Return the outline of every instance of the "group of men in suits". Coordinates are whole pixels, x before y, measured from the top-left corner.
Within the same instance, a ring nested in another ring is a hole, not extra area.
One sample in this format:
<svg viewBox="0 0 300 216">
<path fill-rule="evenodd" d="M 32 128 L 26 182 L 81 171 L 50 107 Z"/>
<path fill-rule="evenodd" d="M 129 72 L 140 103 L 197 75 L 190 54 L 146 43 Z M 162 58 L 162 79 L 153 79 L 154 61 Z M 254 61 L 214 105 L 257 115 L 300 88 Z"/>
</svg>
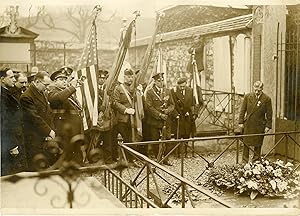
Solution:
<svg viewBox="0 0 300 216">
<path fill-rule="evenodd" d="M 13 71 L 9 68 L 4 68 L 0 70 L 1 78 L 1 158 L 1 175 L 7 175 L 15 172 L 28 170 L 33 172 L 37 168 L 32 160 L 41 154 L 45 155 L 50 165 L 55 163 L 62 153 L 64 160 L 73 160 L 82 161 L 81 157 L 80 146 L 69 146 L 64 144 L 69 142 L 72 136 L 83 133 L 81 115 L 81 107 L 74 97 L 74 93 L 81 83 L 77 80 L 71 80 L 67 84 L 67 80 L 70 75 L 68 67 L 64 67 L 50 75 L 47 71 L 40 71 L 35 74 L 31 83 L 25 89 L 24 79 L 20 79 L 22 75 L 16 77 L 20 80 L 19 91 L 17 88 L 16 79 Z M 53 143 L 54 139 L 57 145 L 54 152 L 48 151 L 49 143 Z M 18 163 L 22 157 L 23 162 L 22 167 L 17 167 Z M 73 150 L 67 151 L 68 147 Z M 69 154 L 65 153 L 72 152 Z"/>
<path fill-rule="evenodd" d="M 179 85 L 174 89 L 169 89 L 164 86 L 164 78 L 163 73 L 158 73 L 152 76 L 153 80 L 152 85 L 143 90 L 143 98 L 144 116 L 142 129 L 143 133 L 142 140 L 137 140 L 134 130 L 134 126 L 135 116 L 138 111 L 133 101 L 136 100 L 135 90 L 132 86 L 135 76 L 139 76 L 131 69 L 124 69 L 124 83 L 120 83 L 114 88 L 111 100 L 112 116 L 110 117 L 111 127 L 105 132 L 110 131 L 110 135 L 113 137 L 110 142 L 116 142 L 118 134 L 122 135 L 123 142 L 144 141 L 153 141 L 169 139 L 174 132 L 176 138 L 187 138 L 194 135 L 195 125 L 195 119 L 197 118 L 199 110 L 203 102 L 201 94 L 199 98 L 200 104 L 196 105 L 192 89 L 186 85 L 188 81 L 186 78 L 180 78 L 177 83 Z M 159 145 L 139 146 L 139 148 L 131 146 L 145 155 L 157 157 L 159 153 Z M 114 158 L 112 162 L 116 162 L 118 158 L 123 156 L 117 155 L 116 145 L 110 153 L 110 158 Z M 126 154 L 127 160 L 135 166 L 137 166 L 134 159 L 130 154 Z M 104 138 L 102 141 L 105 146 L 115 146 Z M 169 161 L 166 158 L 162 163 L 170 165 Z M 171 149 L 166 149 L 163 153 L 165 155 Z M 102 106 L 98 114 L 104 111 Z M 99 102 L 103 95 L 99 94 Z M 101 124 L 98 125 L 100 129 Z M 103 120 L 101 120 L 103 126 Z"/>
<path fill-rule="evenodd" d="M 12 70 L 8 68 L 1 69 L 1 163 L 1 174 L 6 175 L 20 170 L 16 161 L 25 161 L 22 166 L 28 166 L 27 170 L 35 170 L 33 160 L 38 154 L 43 153 L 47 155 L 50 163 L 55 168 L 59 168 L 61 160 L 74 160 L 80 164 L 84 159 L 85 147 L 71 142 L 72 137 L 78 135 L 83 137 L 82 114 L 82 109 L 75 96 L 76 89 L 82 85 L 82 81 L 71 79 L 72 68 L 64 67 L 50 75 L 44 71 L 37 72 L 29 86 L 25 85 L 27 81 L 22 75 L 16 76 L 20 84 L 16 84 L 17 80 Z M 173 133 L 176 138 L 186 138 L 193 137 L 195 132 L 195 121 L 203 103 L 201 91 L 198 91 L 198 104 L 196 104 L 193 89 L 189 87 L 187 78 L 182 77 L 177 80 L 177 86 L 171 90 L 164 86 L 164 77 L 161 72 L 152 76 L 154 81 L 152 85 L 143 90 L 144 117 L 143 122 L 143 141 L 153 141 L 170 139 Z M 105 110 L 102 103 L 104 95 L 105 81 L 109 73 L 103 70 L 99 71 L 99 123 L 96 129 L 99 139 L 106 151 L 105 158 L 109 163 L 118 161 L 117 137 L 120 133 L 124 142 L 141 141 L 133 139 L 133 125 L 134 117 L 137 111 L 134 105 L 135 95 L 132 86 L 135 71 L 127 68 L 124 72 L 124 83 L 119 83 L 113 91 L 109 105 L 111 109 L 108 123 L 101 119 Z M 263 84 L 260 80 L 253 84 L 254 92 L 245 95 L 239 118 L 239 126 L 244 129 L 244 134 L 266 133 L 272 128 L 272 107 L 271 100 L 263 91 Z M 244 137 L 244 149 L 243 158 L 246 163 L 249 159 L 249 147 L 254 146 L 254 159 L 259 159 L 264 136 Z M 151 145 L 152 148 L 136 149 L 149 157 L 152 153 L 156 158 L 159 153 L 158 145 Z M 45 152 L 47 145 L 52 139 L 58 144 L 56 152 Z M 131 163 L 135 164 L 134 157 L 126 155 Z M 163 163 L 170 165 L 167 159 Z M 167 148 L 163 154 L 167 154 Z"/>
</svg>

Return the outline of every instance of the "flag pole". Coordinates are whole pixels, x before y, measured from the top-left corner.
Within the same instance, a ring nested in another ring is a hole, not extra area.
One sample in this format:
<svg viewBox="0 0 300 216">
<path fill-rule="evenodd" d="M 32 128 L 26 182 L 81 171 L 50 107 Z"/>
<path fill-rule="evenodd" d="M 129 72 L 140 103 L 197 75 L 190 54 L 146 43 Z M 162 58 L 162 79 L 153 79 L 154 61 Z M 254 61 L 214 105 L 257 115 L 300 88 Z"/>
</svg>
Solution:
<svg viewBox="0 0 300 216">
<path fill-rule="evenodd" d="M 135 123 L 135 117 L 136 116 L 130 115 L 131 126 L 132 138 L 132 142 L 135 142 L 136 140 Z M 136 47 L 136 20 L 140 15 L 140 11 L 136 10 L 138 11 L 134 11 L 133 14 L 135 15 L 134 24 L 134 41 Z M 135 96 L 136 92 L 135 88 L 136 74 L 134 70 L 133 73 L 133 81 L 134 79 L 133 86 L 134 89 L 133 93 Z M 132 108 L 135 109 L 135 97 L 133 97 L 132 102 Z M 136 66 L 137 50 L 136 52 L 135 50 L 135 68 Z M 135 115 L 138 115 L 137 110 L 135 110 Z"/>
</svg>

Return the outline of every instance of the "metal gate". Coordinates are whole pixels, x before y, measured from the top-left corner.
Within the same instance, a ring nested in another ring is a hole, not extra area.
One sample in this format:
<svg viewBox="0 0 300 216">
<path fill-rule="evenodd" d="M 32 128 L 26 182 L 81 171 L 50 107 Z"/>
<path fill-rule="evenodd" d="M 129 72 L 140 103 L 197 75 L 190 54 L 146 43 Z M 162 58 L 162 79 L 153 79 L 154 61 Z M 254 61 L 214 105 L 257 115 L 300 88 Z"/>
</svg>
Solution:
<svg viewBox="0 0 300 216">
<path fill-rule="evenodd" d="M 290 130 L 299 131 L 300 129 L 300 111 L 299 113 L 300 105 L 300 19 L 293 15 L 293 19 L 288 19 L 286 32 L 280 34 L 279 29 L 279 25 L 278 23 L 277 36 L 277 55 L 276 80 L 277 86 L 276 91 L 276 132 L 283 131 L 292 131 Z M 300 153 L 299 149 L 293 146 L 288 149 L 283 145 L 276 147 L 276 153 L 280 155 L 298 160 L 300 160 Z M 293 138 L 296 140 L 300 140 L 300 136 L 296 134 Z M 295 21 L 299 19 L 299 23 Z"/>
</svg>

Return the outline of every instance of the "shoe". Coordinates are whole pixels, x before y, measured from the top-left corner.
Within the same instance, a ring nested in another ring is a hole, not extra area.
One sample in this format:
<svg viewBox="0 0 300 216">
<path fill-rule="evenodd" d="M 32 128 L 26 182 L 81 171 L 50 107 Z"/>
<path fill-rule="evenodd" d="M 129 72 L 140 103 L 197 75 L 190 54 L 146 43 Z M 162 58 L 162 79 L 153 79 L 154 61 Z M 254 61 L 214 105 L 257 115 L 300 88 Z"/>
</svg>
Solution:
<svg viewBox="0 0 300 216">
<path fill-rule="evenodd" d="M 134 160 L 129 163 L 131 167 L 132 166 L 137 168 L 141 168 L 141 167 L 138 163 L 138 162 Z"/>
<path fill-rule="evenodd" d="M 164 160 L 162 163 L 165 165 L 169 166 L 173 166 L 172 165 L 168 160 Z"/>
</svg>

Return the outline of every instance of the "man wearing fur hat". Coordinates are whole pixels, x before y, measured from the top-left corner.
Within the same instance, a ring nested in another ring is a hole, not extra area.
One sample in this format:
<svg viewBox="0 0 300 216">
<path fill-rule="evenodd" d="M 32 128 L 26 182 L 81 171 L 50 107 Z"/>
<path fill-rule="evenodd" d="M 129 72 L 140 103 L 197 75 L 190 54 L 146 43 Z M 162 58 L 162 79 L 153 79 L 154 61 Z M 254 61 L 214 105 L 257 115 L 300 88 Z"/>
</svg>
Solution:
<svg viewBox="0 0 300 216">
<path fill-rule="evenodd" d="M 256 81 L 253 86 L 254 92 L 246 94 L 241 108 L 239 118 L 239 127 L 243 128 L 244 134 L 256 134 L 267 133 L 272 127 L 272 107 L 271 98 L 264 93 L 263 92 L 263 83 L 260 81 Z M 254 136 L 252 137 L 247 137 L 243 138 L 244 145 L 243 152 L 243 161 L 247 163 L 249 159 L 249 146 L 254 146 L 254 155 L 253 160 L 259 160 L 261 153 L 261 149 L 263 142 L 264 136 Z"/>
</svg>

